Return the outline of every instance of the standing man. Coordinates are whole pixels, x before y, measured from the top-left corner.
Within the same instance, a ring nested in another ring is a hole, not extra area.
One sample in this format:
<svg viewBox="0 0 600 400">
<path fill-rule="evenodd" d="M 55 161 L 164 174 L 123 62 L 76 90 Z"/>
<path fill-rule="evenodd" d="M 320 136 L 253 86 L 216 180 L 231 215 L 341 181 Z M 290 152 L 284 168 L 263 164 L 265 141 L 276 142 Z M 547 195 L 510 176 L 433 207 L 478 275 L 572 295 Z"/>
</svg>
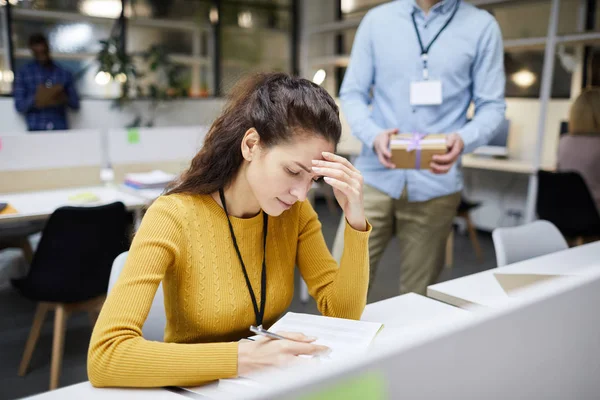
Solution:
<svg viewBox="0 0 600 400">
<path fill-rule="evenodd" d="M 50 56 L 48 43 L 45 37 L 39 33 L 30 37 L 28 44 L 35 60 L 22 68 L 16 75 L 14 83 L 14 90 L 15 106 L 18 112 L 24 114 L 29 131 L 63 130 L 68 129 L 66 111 L 67 107 L 75 110 L 79 109 L 79 100 L 71 73 L 54 63 Z"/>
<path fill-rule="evenodd" d="M 463 153 L 467 153 L 488 142 L 504 117 L 505 107 L 504 94 L 505 80 L 502 37 L 498 24 L 489 13 L 460 0 L 396 0 L 372 9 L 362 20 L 355 37 L 350 62 L 340 92 L 343 110 L 354 135 L 363 142 L 362 151 L 355 164 L 362 172 L 365 180 L 364 194 L 365 212 L 373 227 L 369 245 L 372 283 L 380 259 L 390 239 L 395 235 L 400 244 L 400 292 L 426 293 L 427 286 L 436 282 L 443 267 L 445 246 L 460 199 L 462 176 L 457 163 Z M 395 169 L 391 161 L 390 135 L 401 133 L 447 133 L 447 154 L 435 156 L 429 171 Z M 333 253 L 338 257 L 343 247 L 343 225 L 340 224 Z M 467 123 L 467 111 L 472 101 L 475 107 L 475 116 Z"/>
</svg>

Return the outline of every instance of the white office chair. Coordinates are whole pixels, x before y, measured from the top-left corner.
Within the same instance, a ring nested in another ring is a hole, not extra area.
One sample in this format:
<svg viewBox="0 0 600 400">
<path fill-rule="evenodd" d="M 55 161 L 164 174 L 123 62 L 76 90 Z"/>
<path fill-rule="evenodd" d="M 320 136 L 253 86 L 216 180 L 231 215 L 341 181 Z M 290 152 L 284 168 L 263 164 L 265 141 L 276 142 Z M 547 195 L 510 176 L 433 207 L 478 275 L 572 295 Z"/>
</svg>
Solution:
<svg viewBox="0 0 600 400">
<path fill-rule="evenodd" d="M 162 283 L 158 286 L 150 311 L 142 329 L 143 337 L 148 340 L 164 342 L 164 334 L 166 323 L 166 316 L 164 306 L 164 297 Z M 108 292 L 109 294 L 122 270 L 129 252 L 124 252 L 115 258 L 112 267 L 109 281 Z"/>
<path fill-rule="evenodd" d="M 550 222 L 542 220 L 516 227 L 504 228 L 498 228 L 494 230 L 492 235 L 496 254 L 497 266 L 501 267 L 524 260 L 567 249 L 568 245 L 566 241 L 558 229 Z"/>
</svg>

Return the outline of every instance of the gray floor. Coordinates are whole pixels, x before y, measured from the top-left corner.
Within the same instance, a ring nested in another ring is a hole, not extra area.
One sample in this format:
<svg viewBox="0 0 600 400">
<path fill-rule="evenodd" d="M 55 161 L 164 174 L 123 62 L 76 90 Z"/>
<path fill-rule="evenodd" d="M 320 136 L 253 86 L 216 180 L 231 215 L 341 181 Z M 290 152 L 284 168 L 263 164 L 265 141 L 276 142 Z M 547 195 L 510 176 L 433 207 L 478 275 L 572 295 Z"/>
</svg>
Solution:
<svg viewBox="0 0 600 400">
<path fill-rule="evenodd" d="M 34 314 L 35 304 L 23 298 L 11 289 L 0 291 L 0 400 L 21 398 L 48 390 L 51 346 L 52 342 L 52 318 L 48 317 L 32 359 L 28 375 L 22 378 L 17 376 L 18 367 Z M 86 367 L 86 353 L 91 330 L 86 314 L 74 316 L 69 320 L 65 345 L 65 351 L 60 385 L 65 386 L 87 380 Z M 455 266 L 451 269 L 445 269 L 440 280 L 451 279 L 495 267 L 495 257 L 490 234 L 480 233 L 479 238 L 486 260 L 481 264 L 477 263 L 468 237 L 459 234 L 455 235 Z M 369 297 L 369 303 L 398 295 L 398 286 L 399 272 L 395 261 L 400 255 L 395 239 L 389 245 L 382 259 L 374 285 Z M 330 214 L 324 204 L 318 202 L 317 207 L 323 226 L 324 234 L 328 244 L 332 244 L 339 217 Z M 313 313 L 317 312 L 316 305 L 312 300 L 306 305 L 302 304 L 296 295 L 291 307 L 291 311 Z"/>
</svg>

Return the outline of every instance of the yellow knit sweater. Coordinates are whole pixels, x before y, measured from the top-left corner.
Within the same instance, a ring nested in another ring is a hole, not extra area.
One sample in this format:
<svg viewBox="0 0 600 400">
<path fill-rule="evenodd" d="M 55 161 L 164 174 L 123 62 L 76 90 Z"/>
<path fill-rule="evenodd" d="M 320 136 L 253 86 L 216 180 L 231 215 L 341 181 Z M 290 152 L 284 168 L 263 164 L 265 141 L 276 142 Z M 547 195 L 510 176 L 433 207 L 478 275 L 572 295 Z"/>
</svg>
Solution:
<svg viewBox="0 0 600 400">
<path fill-rule="evenodd" d="M 237 375 L 237 340 L 250 335 L 249 326 L 255 324 L 255 315 L 241 267 L 233 246 L 225 213 L 211 196 L 172 195 L 159 197 L 149 209 L 133 241 L 124 269 L 107 299 L 93 332 L 88 355 L 88 376 L 94 386 L 128 386 L 135 387 L 190 386 Z M 294 269 L 297 265 L 321 313 L 328 316 L 359 319 L 365 307 L 369 275 L 368 238 L 371 227 L 365 232 L 356 231 L 346 224 L 344 249 L 340 268 L 327 249 L 316 213 L 308 202 L 298 203 L 278 217 L 269 217 L 267 245 L 267 284 L 265 325 L 269 326 L 285 312 L 292 300 L 294 288 Z M 230 217 L 251 284 L 260 303 L 260 281 L 263 253 L 262 235 L 263 221 L 262 212 L 255 217 L 246 219 Z M 164 343 L 145 340 L 142 336 L 142 329 L 158 285 L 163 281 L 167 323 Z"/>
</svg>

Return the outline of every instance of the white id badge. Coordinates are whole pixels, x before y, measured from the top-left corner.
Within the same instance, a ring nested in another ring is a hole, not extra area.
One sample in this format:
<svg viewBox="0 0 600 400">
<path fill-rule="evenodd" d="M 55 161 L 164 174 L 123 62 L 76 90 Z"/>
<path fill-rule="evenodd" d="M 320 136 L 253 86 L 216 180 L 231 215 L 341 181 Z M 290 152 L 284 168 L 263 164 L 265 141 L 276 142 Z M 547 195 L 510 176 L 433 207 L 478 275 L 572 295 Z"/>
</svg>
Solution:
<svg viewBox="0 0 600 400">
<path fill-rule="evenodd" d="M 411 82 L 410 89 L 410 104 L 414 106 L 435 105 L 442 105 L 442 81 L 436 80 L 426 81 L 421 81 Z"/>
</svg>

